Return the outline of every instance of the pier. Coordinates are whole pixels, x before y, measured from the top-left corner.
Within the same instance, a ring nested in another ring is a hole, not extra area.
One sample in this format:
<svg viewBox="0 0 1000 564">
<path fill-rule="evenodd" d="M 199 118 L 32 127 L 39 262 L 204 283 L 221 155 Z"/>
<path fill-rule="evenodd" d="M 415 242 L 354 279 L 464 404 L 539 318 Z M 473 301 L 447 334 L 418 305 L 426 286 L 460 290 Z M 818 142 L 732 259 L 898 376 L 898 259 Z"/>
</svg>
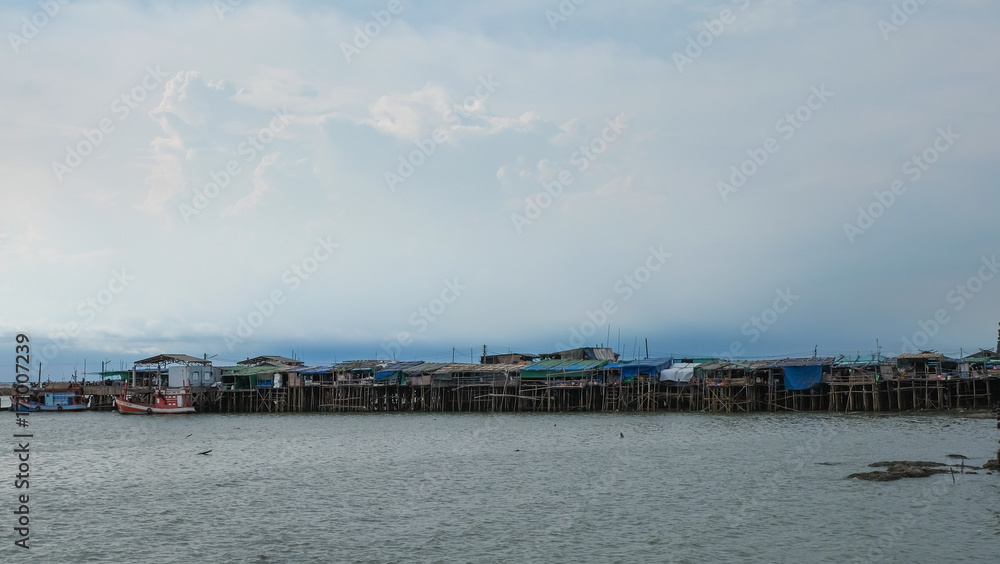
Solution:
<svg viewBox="0 0 1000 564">
<path fill-rule="evenodd" d="M 48 382 L 33 389 L 36 394 L 72 391 L 86 396 L 90 411 L 115 410 L 115 400 L 126 388 L 134 400 L 147 404 L 160 387 L 191 389 L 190 400 L 200 413 L 547 412 L 625 412 L 690 411 L 714 413 L 790 412 L 902 412 L 920 410 L 981 409 L 1000 408 L 1000 354 L 986 350 L 956 360 L 928 351 L 889 358 L 878 356 L 785 358 L 769 360 L 745 360 L 653 358 L 620 361 L 609 348 L 587 347 L 534 356 L 515 353 L 487 356 L 485 351 L 480 363 L 357 360 L 316 367 L 282 356 L 263 356 L 239 362 L 236 366 L 212 366 L 210 359 L 178 354 L 163 354 L 137 361 L 131 371 L 100 371 L 100 381 Z M 13 396 L 12 384 L 0 388 L 0 396 Z"/>
<path fill-rule="evenodd" d="M 917 379 L 822 383 L 808 390 L 794 391 L 776 389 L 768 383 L 730 381 L 719 383 L 703 381 L 691 383 L 657 382 L 650 378 L 638 378 L 630 382 L 607 383 L 592 379 L 571 381 L 548 379 L 539 381 L 508 378 L 501 382 L 411 385 L 404 383 L 379 384 L 373 381 L 349 382 L 274 388 L 232 389 L 199 386 L 191 389 L 199 413 L 412 412 L 617 412 L 698 411 L 718 413 L 785 412 L 901 412 L 918 410 L 987 409 L 1000 407 L 1000 377 L 976 379 Z M 85 385 L 83 389 L 92 411 L 110 411 L 114 409 L 114 398 L 121 393 L 122 386 Z M 149 400 L 154 390 L 150 388 L 130 388 L 129 392 Z M 11 396 L 15 391 L 10 388 L 0 388 L 0 396 Z"/>
</svg>

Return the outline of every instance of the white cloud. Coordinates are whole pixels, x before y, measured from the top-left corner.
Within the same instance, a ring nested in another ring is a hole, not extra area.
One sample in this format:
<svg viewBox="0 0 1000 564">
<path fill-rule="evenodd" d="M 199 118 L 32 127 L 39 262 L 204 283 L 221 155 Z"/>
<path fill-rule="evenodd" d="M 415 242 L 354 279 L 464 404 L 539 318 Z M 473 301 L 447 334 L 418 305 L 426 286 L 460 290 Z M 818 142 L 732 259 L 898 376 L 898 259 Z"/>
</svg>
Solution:
<svg viewBox="0 0 1000 564">
<path fill-rule="evenodd" d="M 224 217 L 239 215 L 248 211 L 256 207 L 260 204 L 264 192 L 273 187 L 265 177 L 265 172 L 269 167 L 273 167 L 281 156 L 277 151 L 276 153 L 271 153 L 263 157 L 255 169 L 252 177 L 253 191 L 240 199 L 226 209 L 223 213 Z"/>
<path fill-rule="evenodd" d="M 443 124 L 445 113 L 449 110 L 450 102 L 442 86 L 429 84 L 422 89 L 406 94 L 393 94 L 380 96 L 371 106 L 370 111 L 372 124 L 376 129 L 404 140 L 418 142 L 422 139 L 428 137 L 433 129 Z"/>
</svg>

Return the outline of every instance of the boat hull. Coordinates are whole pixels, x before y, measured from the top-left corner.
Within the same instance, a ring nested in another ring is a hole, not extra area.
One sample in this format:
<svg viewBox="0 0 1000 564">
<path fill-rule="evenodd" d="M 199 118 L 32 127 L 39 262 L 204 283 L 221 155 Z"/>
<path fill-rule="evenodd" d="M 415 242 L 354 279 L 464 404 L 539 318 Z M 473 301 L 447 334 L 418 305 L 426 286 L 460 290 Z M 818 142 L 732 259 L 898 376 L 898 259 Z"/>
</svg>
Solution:
<svg viewBox="0 0 1000 564">
<path fill-rule="evenodd" d="M 132 402 L 118 398 L 115 402 L 118 411 L 123 414 L 177 414 L 196 413 L 194 406 L 174 407 L 159 407 L 148 404 Z"/>
<path fill-rule="evenodd" d="M 24 412 L 67 412 L 84 411 L 88 409 L 87 404 L 67 405 L 47 405 L 36 402 L 19 401 L 11 403 L 11 411 Z"/>
</svg>

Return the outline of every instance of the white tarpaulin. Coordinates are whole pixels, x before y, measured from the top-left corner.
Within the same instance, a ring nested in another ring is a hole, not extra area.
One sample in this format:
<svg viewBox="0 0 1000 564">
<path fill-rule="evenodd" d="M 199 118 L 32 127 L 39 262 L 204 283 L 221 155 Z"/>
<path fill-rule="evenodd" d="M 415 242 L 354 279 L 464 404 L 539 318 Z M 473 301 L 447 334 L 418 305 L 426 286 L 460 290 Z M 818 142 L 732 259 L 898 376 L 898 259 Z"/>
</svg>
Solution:
<svg viewBox="0 0 1000 564">
<path fill-rule="evenodd" d="M 659 377 L 659 381 L 665 381 L 688 382 L 694 376 L 694 370 L 697 365 L 696 363 L 682 363 L 676 362 L 669 368 L 665 369 L 660 372 Z"/>
</svg>

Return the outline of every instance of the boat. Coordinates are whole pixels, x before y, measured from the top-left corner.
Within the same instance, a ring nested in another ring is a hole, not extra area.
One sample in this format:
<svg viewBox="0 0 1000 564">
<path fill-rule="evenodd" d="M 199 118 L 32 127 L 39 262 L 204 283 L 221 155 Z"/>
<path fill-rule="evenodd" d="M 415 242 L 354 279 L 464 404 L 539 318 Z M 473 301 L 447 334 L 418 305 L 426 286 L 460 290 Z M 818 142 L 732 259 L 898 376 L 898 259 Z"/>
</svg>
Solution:
<svg viewBox="0 0 1000 564">
<path fill-rule="evenodd" d="M 127 382 L 120 396 L 115 399 L 115 405 L 118 411 L 123 414 L 180 414 L 196 412 L 191 395 L 190 389 L 186 387 L 180 388 L 161 388 L 153 392 L 153 404 L 130 399 L 128 395 L 128 387 Z"/>
<path fill-rule="evenodd" d="M 11 402 L 11 411 L 32 412 L 66 412 L 83 411 L 88 409 L 87 399 L 84 395 L 82 386 L 76 382 L 72 382 L 65 390 L 57 391 L 43 388 L 33 389 L 26 394 L 14 395 Z"/>
</svg>

